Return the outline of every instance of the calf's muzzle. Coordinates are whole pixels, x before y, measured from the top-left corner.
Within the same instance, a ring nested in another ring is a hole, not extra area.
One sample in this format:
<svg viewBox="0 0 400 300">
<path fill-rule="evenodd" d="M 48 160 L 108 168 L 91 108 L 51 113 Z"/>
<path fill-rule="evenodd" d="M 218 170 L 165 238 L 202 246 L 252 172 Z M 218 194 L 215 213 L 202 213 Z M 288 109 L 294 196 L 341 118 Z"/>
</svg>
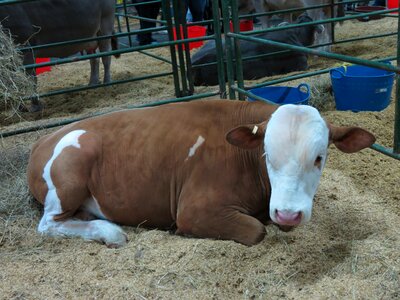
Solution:
<svg viewBox="0 0 400 300">
<path fill-rule="evenodd" d="M 275 218 L 278 224 L 281 225 L 286 225 L 295 226 L 300 224 L 302 220 L 302 213 L 301 211 L 295 212 L 293 212 L 285 210 L 275 210 Z"/>
</svg>

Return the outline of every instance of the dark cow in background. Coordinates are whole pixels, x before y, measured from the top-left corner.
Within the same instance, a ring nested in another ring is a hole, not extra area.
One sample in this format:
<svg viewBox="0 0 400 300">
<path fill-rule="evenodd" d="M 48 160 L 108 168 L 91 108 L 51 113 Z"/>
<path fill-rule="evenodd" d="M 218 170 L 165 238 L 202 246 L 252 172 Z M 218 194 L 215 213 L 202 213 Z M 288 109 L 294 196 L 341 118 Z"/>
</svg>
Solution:
<svg viewBox="0 0 400 300">
<path fill-rule="evenodd" d="M 252 0 L 255 9 L 257 13 L 299 8 L 305 8 L 324 4 L 326 5 L 331 4 L 331 0 Z M 344 4 L 334 5 L 333 13 L 330 6 L 307 10 L 308 15 L 314 20 L 322 20 L 335 17 L 342 17 L 345 15 Z M 328 43 L 332 41 L 332 24 L 329 23 L 324 24 L 326 30 L 317 35 L 315 43 L 320 44 Z M 274 16 L 263 16 L 259 18 L 265 27 L 271 27 L 271 20 Z M 288 22 L 292 22 L 295 15 L 303 13 L 301 11 L 282 15 L 283 19 Z M 328 46 L 323 46 L 320 50 L 330 51 L 332 47 Z M 337 0 L 338 4 L 344 0 Z"/>
<path fill-rule="evenodd" d="M 304 8 L 305 6 L 304 0 L 252 0 L 256 13 L 271 12 L 280 10 L 284 10 L 296 8 Z M 271 19 L 276 15 L 268 15 L 266 16 L 259 16 L 260 20 L 265 27 L 271 27 Z M 282 19 L 287 22 L 291 22 L 295 19 L 291 13 L 281 15 Z"/>
<path fill-rule="evenodd" d="M 344 4 L 339 4 L 334 7 L 333 12 L 330 6 L 325 7 L 317 9 L 311 9 L 307 10 L 307 12 L 313 20 L 322 20 L 330 18 L 342 17 L 345 16 Z M 325 23 L 324 25 L 325 29 L 322 34 L 317 35 L 316 40 L 316 44 L 320 44 L 329 43 L 333 41 L 332 32 L 332 23 Z M 331 4 L 330 0 L 303 0 L 307 7 L 312 6 L 323 4 Z M 331 51 L 331 45 L 330 45 L 320 47 L 321 50 L 327 51 Z M 338 0 L 337 2 L 342 2 L 342 0 Z M 335 23 L 333 26 L 337 25 Z"/>
<path fill-rule="evenodd" d="M 70 237 L 74 236 L 105 243 L 108 247 L 118 247 L 126 244 L 126 235 L 117 224 L 165 229 L 175 229 L 177 234 L 201 237 L 232 240 L 248 245 L 253 245 L 261 241 L 266 233 L 264 225 L 274 223 L 284 230 L 306 223 L 311 219 L 313 201 L 327 157 L 327 150 L 330 142 L 345 153 L 353 153 L 371 145 L 376 140 L 372 134 L 358 127 L 335 127 L 324 120 L 314 107 L 302 105 L 285 105 L 280 107 L 262 102 L 229 101 L 224 100 L 198 101 L 165 105 L 152 108 L 121 111 L 81 121 L 67 126 L 49 135 L 44 136 L 33 146 L 28 168 L 29 189 L 37 200 L 44 205 L 44 213 L 38 227 L 39 232 L 48 235 Z"/>
<path fill-rule="evenodd" d="M 262 77 L 288 73 L 294 71 L 306 70 L 308 66 L 306 54 L 297 52 L 287 53 L 248 60 L 243 60 L 243 73 L 244 79 L 248 80 L 257 79 Z M 192 57 L 194 85 L 218 85 L 218 72 L 216 65 L 197 67 L 196 69 L 195 66 L 216 61 L 216 52 L 215 41 L 209 41 L 197 52 Z M 258 34 L 256 37 L 299 46 L 309 46 L 313 44 L 316 32 L 321 32 L 324 28 L 320 25 L 312 25 L 302 27 Z M 241 41 L 240 46 L 242 58 L 251 56 L 271 53 L 284 50 L 278 47 L 245 41 Z M 306 15 L 300 15 L 296 22 L 298 24 L 312 21 L 312 19 Z"/>
<path fill-rule="evenodd" d="M 114 30 L 114 22 L 115 0 L 40 0 L 0 6 L 0 18 L 3 28 L 10 31 L 14 39 L 17 44 L 34 46 L 79 39 L 90 38 L 99 36 L 112 34 Z M 82 51 L 94 52 L 97 48 L 102 52 L 109 51 L 117 48 L 117 43 L 115 39 L 106 39 L 103 40 L 39 49 L 32 51 L 28 51 L 24 53 L 24 64 L 33 64 L 36 57 L 66 57 Z M 90 59 L 91 72 L 89 84 L 97 84 L 99 81 L 99 59 Z M 111 75 L 110 70 L 111 56 L 102 57 L 102 61 L 104 66 L 104 82 L 107 83 L 111 81 Z M 33 110 L 38 109 L 39 102 L 33 103 Z M 35 70 L 32 68 L 29 72 L 34 75 Z"/>
</svg>

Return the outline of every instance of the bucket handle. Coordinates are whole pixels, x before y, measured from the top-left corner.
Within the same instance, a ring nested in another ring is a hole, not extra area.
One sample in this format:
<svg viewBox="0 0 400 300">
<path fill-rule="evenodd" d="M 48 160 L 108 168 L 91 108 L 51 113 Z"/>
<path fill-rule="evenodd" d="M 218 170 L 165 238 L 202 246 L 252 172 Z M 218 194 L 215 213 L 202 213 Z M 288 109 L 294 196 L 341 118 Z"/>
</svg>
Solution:
<svg viewBox="0 0 400 300">
<path fill-rule="evenodd" d="M 333 69 L 332 70 L 331 68 L 330 73 L 332 76 L 334 72 L 338 73 L 340 76 L 340 78 L 342 78 L 346 76 L 345 73 L 344 73 L 340 70 L 337 68 Z"/>
<path fill-rule="evenodd" d="M 304 92 L 308 95 L 306 96 L 310 96 L 310 86 L 306 83 L 302 83 L 297 86 L 299 87 L 297 87 L 300 92 L 302 92 L 302 88 L 305 88 L 306 91 Z"/>
</svg>

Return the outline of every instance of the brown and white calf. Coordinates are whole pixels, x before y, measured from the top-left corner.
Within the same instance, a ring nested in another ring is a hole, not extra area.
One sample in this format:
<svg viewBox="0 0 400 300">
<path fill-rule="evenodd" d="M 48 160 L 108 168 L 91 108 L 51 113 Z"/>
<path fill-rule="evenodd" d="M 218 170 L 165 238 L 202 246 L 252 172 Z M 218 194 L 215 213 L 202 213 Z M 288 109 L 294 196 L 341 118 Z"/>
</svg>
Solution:
<svg viewBox="0 0 400 300">
<path fill-rule="evenodd" d="M 176 228 L 176 233 L 206 238 L 229 239 L 248 245 L 256 244 L 265 237 L 265 224 L 274 223 L 285 228 L 303 224 L 310 220 L 313 201 L 327 157 L 328 144 L 332 143 L 343 152 L 353 153 L 369 146 L 376 140 L 372 134 L 358 127 L 335 127 L 326 122 L 315 109 L 309 106 L 273 106 L 260 102 L 248 102 L 221 100 L 209 100 L 165 105 L 158 107 L 117 112 L 77 122 L 41 138 L 33 147 L 28 167 L 28 180 L 30 190 L 36 199 L 44 204 L 44 214 L 37 229 L 42 233 L 57 236 L 76 236 L 102 242 L 111 247 L 123 246 L 126 242 L 126 235 L 118 225 L 141 225 L 154 228 Z"/>
</svg>

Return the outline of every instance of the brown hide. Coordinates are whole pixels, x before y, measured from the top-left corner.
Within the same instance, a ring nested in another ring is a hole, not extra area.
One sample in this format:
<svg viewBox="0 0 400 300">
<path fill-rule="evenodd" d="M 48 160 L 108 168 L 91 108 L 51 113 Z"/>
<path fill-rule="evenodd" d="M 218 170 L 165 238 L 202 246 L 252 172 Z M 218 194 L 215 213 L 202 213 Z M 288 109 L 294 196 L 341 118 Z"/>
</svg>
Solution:
<svg viewBox="0 0 400 300">
<path fill-rule="evenodd" d="M 74 215 L 86 199 L 91 195 L 95 197 L 104 215 L 113 222 L 128 225 L 142 225 L 147 227 L 168 228 L 176 223 L 178 233 L 215 238 L 232 239 L 248 245 L 256 243 L 264 237 L 265 229 L 263 223 L 269 222 L 268 205 L 270 190 L 263 154 L 263 146 L 248 151 L 233 146 L 226 141 L 226 133 L 242 124 L 257 124 L 267 120 L 276 107 L 260 102 L 209 100 L 167 105 L 157 107 L 117 112 L 75 123 L 40 139 L 33 148 L 28 170 L 28 179 L 30 190 L 37 200 L 43 203 L 47 192 L 47 186 L 42 177 L 44 167 L 51 157 L 56 144 L 69 132 L 76 130 L 87 131 L 79 139 L 80 148 L 66 147 L 55 160 L 51 169 L 51 176 L 61 202 L 63 213 L 55 218 L 61 220 Z M 189 156 L 189 152 L 200 136 L 204 138 L 204 142 L 196 150 L 193 156 Z"/>
</svg>

